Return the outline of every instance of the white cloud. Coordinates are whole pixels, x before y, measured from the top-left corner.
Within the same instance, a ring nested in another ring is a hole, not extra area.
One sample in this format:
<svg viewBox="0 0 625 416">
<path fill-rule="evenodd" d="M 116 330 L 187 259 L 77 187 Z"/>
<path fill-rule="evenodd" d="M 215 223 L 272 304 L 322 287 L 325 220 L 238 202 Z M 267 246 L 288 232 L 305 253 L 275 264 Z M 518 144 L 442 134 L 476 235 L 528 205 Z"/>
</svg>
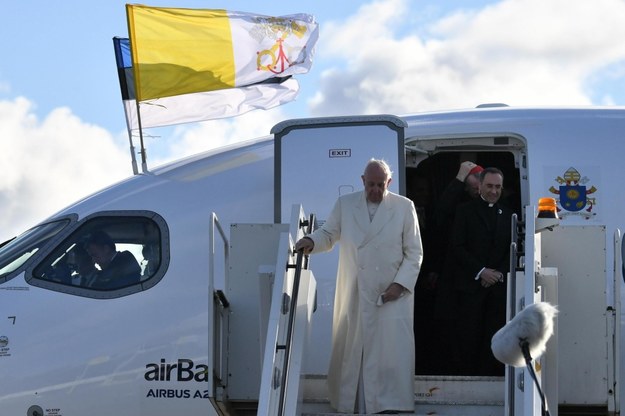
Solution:
<svg viewBox="0 0 625 416">
<path fill-rule="evenodd" d="M 42 121 L 34 115 L 34 105 L 23 97 L 10 101 L 0 101 L 0 143 L 2 147 L 0 154 L 0 164 L 2 171 L 0 178 L 0 242 L 21 232 L 86 194 L 95 191 L 112 182 L 132 174 L 128 155 L 108 132 L 101 128 L 81 122 L 68 108 L 56 108 Z"/>
<path fill-rule="evenodd" d="M 132 174 L 127 133 L 122 133 L 116 138 L 104 129 L 85 123 L 77 118 L 68 108 L 56 108 L 43 121 L 36 118 L 34 104 L 23 98 L 18 98 L 12 101 L 0 101 L 0 142 L 3 150 L 0 154 L 0 164 L 2 171 L 0 178 L 0 242 L 20 233 L 75 201 L 85 196 Z M 274 125 L 285 118 L 281 108 L 266 111 L 254 111 L 235 118 L 192 124 L 166 129 L 166 134 L 155 138 L 148 135 L 144 136 L 148 157 L 148 169 L 176 159 L 253 138 L 268 135 Z M 140 145 L 138 138 L 134 138 L 135 151 L 139 153 Z M 141 157 L 137 153 L 137 163 L 141 172 Z M 153 129 L 158 136 L 160 129 Z"/>
<path fill-rule="evenodd" d="M 449 108 L 473 107 L 485 102 L 503 102 L 513 105 L 584 105 L 594 103 L 588 87 L 594 73 L 616 63 L 625 62 L 625 25 L 625 2 L 618 0 L 598 0 L 591 2 L 580 0 L 508 0 L 494 3 L 480 10 L 462 10 L 430 23 L 429 27 L 406 28 L 406 15 L 419 13 L 418 3 L 407 0 L 383 0 L 361 7 L 357 14 L 345 22 L 325 26 L 323 42 L 317 50 L 324 60 L 336 59 L 341 63 L 323 73 L 320 90 L 311 101 L 312 112 L 317 115 L 361 113 L 404 113 Z M 603 95 L 596 104 L 614 103 L 613 97 Z"/>
<path fill-rule="evenodd" d="M 488 102 L 503 102 L 513 105 L 625 104 L 615 90 L 597 88 L 607 79 L 625 81 L 625 30 L 625 0 L 503 0 L 479 9 L 460 9 L 439 19 L 436 6 L 416 0 L 379 0 L 364 5 L 345 21 L 330 23 L 323 21 L 315 59 L 326 68 L 318 85 L 310 85 L 318 91 L 309 104 L 313 115 L 380 113 L 404 113 L 437 109 L 469 107 Z M 101 128 L 81 121 L 69 108 L 57 108 L 41 119 L 36 116 L 34 104 L 23 98 L 0 101 L 0 167 L 0 241 L 23 230 L 84 195 L 132 174 L 126 134 L 115 136 Z M 268 134 L 272 126 L 284 119 L 285 109 L 277 108 L 269 111 L 256 111 L 234 118 L 168 128 L 159 138 L 145 137 L 149 168 L 182 157 L 236 142 Z M 0 91 L 10 91 L 9 84 L 0 84 Z"/>
</svg>

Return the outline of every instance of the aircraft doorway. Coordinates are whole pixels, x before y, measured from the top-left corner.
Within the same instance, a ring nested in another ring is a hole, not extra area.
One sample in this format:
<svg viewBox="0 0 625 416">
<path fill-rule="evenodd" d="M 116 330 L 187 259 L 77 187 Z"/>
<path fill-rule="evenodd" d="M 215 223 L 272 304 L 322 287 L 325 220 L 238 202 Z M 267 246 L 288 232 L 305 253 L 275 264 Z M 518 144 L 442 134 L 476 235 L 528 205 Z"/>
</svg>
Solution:
<svg viewBox="0 0 625 416">
<path fill-rule="evenodd" d="M 424 259 L 415 290 L 414 324 L 415 338 L 415 374 L 420 375 L 432 375 L 436 376 L 457 375 L 471 376 L 476 374 L 466 374 L 466 369 L 462 371 L 455 358 L 455 349 L 461 341 L 456 333 L 455 320 L 458 314 L 456 292 L 451 281 L 448 253 L 449 241 L 452 231 L 455 208 L 462 203 L 472 199 L 468 188 L 456 178 L 461 162 L 471 161 L 482 167 L 496 167 L 504 173 L 504 188 L 500 202 L 505 204 L 521 218 L 521 186 L 519 170 L 515 156 L 511 151 L 497 151 L 458 151 L 437 153 L 419 161 L 413 159 L 411 164 L 412 155 L 407 155 L 406 182 L 406 196 L 413 200 L 419 216 L 419 220 L 424 249 Z M 493 376 L 503 376 L 503 366 L 502 373 Z"/>
</svg>

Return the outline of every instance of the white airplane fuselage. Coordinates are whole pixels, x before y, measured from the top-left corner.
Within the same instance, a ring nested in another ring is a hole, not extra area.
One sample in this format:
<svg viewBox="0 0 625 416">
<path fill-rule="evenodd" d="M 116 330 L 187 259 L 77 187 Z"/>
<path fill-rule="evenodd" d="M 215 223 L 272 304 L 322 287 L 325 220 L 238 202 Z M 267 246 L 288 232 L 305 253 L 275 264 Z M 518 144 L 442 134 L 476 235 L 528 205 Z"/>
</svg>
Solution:
<svg viewBox="0 0 625 416">
<path fill-rule="evenodd" d="M 340 193 L 361 189 L 360 174 L 365 161 L 387 150 L 368 146 L 376 140 L 362 136 L 358 125 L 366 117 L 321 119 L 312 123 L 310 139 L 304 123 L 292 122 L 304 133 L 288 148 L 289 123 L 275 130 L 286 139 L 277 143 L 274 135 L 178 161 L 129 178 L 73 204 L 40 224 L 49 224 L 64 218 L 67 223 L 35 249 L 23 242 L 22 262 L 9 254 L 16 242 L 28 241 L 24 236 L 0 248 L 0 413 L 10 415 L 37 414 L 42 416 L 115 415 L 121 416 L 236 413 L 228 403 L 257 403 L 260 395 L 264 334 L 257 274 L 228 277 L 246 258 L 225 259 L 220 247 L 214 264 L 210 265 L 211 213 L 215 213 L 235 254 L 240 252 L 231 238 L 247 225 L 288 223 L 290 205 L 300 204 L 322 222 Z M 557 346 L 559 365 L 544 366 L 559 375 L 544 376 L 549 389 L 560 404 L 600 406 L 614 412 L 620 395 L 618 355 L 620 316 L 621 247 L 613 236 L 625 228 L 625 193 L 620 191 L 625 151 L 625 109 L 536 109 L 488 108 L 471 110 L 420 114 L 396 118 L 403 121 L 401 148 L 388 150 L 390 157 L 397 156 L 393 191 L 405 194 L 410 174 L 426 175 L 436 196 L 455 175 L 459 162 L 470 159 L 500 167 L 506 174 L 506 186 L 520 218 L 544 196 L 559 200 L 560 224 L 549 236 L 543 234 L 532 256 L 526 256 L 540 269 L 555 268 L 558 280 L 559 331 Z M 75 245 L 100 225 L 111 230 L 121 247 L 131 250 L 143 268 L 141 281 L 135 285 L 105 290 L 81 286 L 75 272 L 62 281 L 58 269 Z M 310 259 L 317 289 L 311 344 L 303 364 L 303 374 L 325 376 L 329 360 L 336 252 Z M 214 290 L 221 290 L 228 300 L 229 340 L 225 349 L 214 348 Z M 156 270 L 150 271 L 145 250 L 150 226 L 159 230 L 152 240 L 159 252 Z M 227 356 L 228 369 L 217 375 L 209 374 L 210 350 Z M 598 362 L 586 363 L 587 345 L 597 345 Z M 517 298 L 531 303 L 522 287 Z M 217 268 L 215 282 L 210 281 L 211 266 Z M 577 366 L 564 366 L 565 360 L 579 360 Z M 592 292 L 598 286 L 598 293 L 576 293 L 576 287 Z M 252 246 L 248 250 L 278 248 Z M 299 149 L 299 139 L 309 144 Z M 523 414 L 533 414 L 527 404 Z M 338 134 L 344 123 L 347 134 Z M 570 276 L 578 269 L 584 276 Z M 284 144 L 278 158 L 275 150 Z"/>
</svg>

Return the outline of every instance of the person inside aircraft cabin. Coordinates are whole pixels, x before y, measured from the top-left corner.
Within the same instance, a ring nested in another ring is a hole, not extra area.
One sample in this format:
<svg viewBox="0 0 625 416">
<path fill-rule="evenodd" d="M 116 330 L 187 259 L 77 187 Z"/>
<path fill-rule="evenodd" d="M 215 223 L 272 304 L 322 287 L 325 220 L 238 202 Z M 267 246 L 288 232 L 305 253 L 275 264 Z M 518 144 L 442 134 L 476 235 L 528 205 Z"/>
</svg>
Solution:
<svg viewBox="0 0 625 416">
<path fill-rule="evenodd" d="M 480 174 L 485 168 L 471 161 L 464 161 L 460 165 L 455 176 L 446 187 L 434 207 L 432 224 L 430 232 L 430 255 L 425 259 L 427 272 L 423 279 L 429 283 L 435 298 L 429 336 L 424 335 L 425 351 L 431 352 L 426 356 L 417 356 L 417 361 L 422 364 L 417 366 L 424 371 L 420 374 L 438 374 L 451 375 L 456 374 L 455 361 L 450 359 L 453 353 L 452 346 L 454 342 L 453 332 L 455 328 L 454 320 L 457 315 L 455 309 L 457 305 L 449 261 L 449 246 L 456 210 L 459 205 L 475 199 L 479 196 Z"/>
<path fill-rule="evenodd" d="M 332 349 L 328 378 L 331 405 L 340 412 L 380 413 L 400 411 L 414 412 L 414 365 L 413 292 L 422 259 L 422 250 L 416 211 L 412 200 L 388 191 L 392 172 L 385 161 L 373 159 L 367 163 L 362 178 L 364 190 L 339 197 L 325 223 L 318 230 L 296 242 L 296 250 L 303 250 L 305 254 L 330 251 L 337 242 L 340 248 L 334 310 Z"/>
<path fill-rule="evenodd" d="M 512 210 L 500 202 L 503 189 L 504 176 L 500 169 L 490 167 L 480 173 L 480 197 L 459 206 L 456 212 L 450 246 L 450 250 L 453 278 L 453 284 L 456 291 L 457 308 L 456 329 L 453 334 L 456 357 L 460 375 L 479 376 L 504 376 L 504 366 L 493 356 L 490 345 L 492 337 L 498 329 L 504 326 L 506 317 L 506 277 L 509 267 L 510 230 Z"/>
<path fill-rule="evenodd" d="M 91 287 L 98 277 L 98 271 L 93 260 L 82 245 L 78 244 L 68 253 L 68 263 L 73 271 L 72 276 L 72 284 L 84 287 Z"/>
<path fill-rule="evenodd" d="M 91 287 L 98 289 L 113 289 L 131 285 L 139 282 L 141 275 L 141 268 L 133 254 L 128 251 L 117 251 L 115 244 L 109 235 L 102 231 L 96 231 L 88 239 L 85 245 L 87 251 L 94 261 L 100 268 L 97 278 Z"/>
</svg>

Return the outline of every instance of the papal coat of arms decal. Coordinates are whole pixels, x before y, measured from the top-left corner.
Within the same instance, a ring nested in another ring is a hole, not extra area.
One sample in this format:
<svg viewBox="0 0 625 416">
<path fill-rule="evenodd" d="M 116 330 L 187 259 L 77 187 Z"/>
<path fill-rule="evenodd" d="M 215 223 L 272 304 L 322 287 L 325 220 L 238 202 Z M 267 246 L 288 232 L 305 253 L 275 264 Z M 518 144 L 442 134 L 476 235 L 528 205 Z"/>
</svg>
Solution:
<svg viewBox="0 0 625 416">
<path fill-rule="evenodd" d="M 561 176 L 557 176 L 555 179 L 559 184 L 558 188 L 551 186 L 549 190 L 552 193 L 559 196 L 557 199 L 559 203 L 558 212 L 560 217 L 565 217 L 569 215 L 578 215 L 588 219 L 597 214 L 592 211 L 596 204 L 596 198 L 589 196 L 593 194 L 598 190 L 595 186 L 588 187 L 586 184 L 591 181 L 588 177 L 583 177 L 577 169 L 571 167 Z"/>
</svg>

